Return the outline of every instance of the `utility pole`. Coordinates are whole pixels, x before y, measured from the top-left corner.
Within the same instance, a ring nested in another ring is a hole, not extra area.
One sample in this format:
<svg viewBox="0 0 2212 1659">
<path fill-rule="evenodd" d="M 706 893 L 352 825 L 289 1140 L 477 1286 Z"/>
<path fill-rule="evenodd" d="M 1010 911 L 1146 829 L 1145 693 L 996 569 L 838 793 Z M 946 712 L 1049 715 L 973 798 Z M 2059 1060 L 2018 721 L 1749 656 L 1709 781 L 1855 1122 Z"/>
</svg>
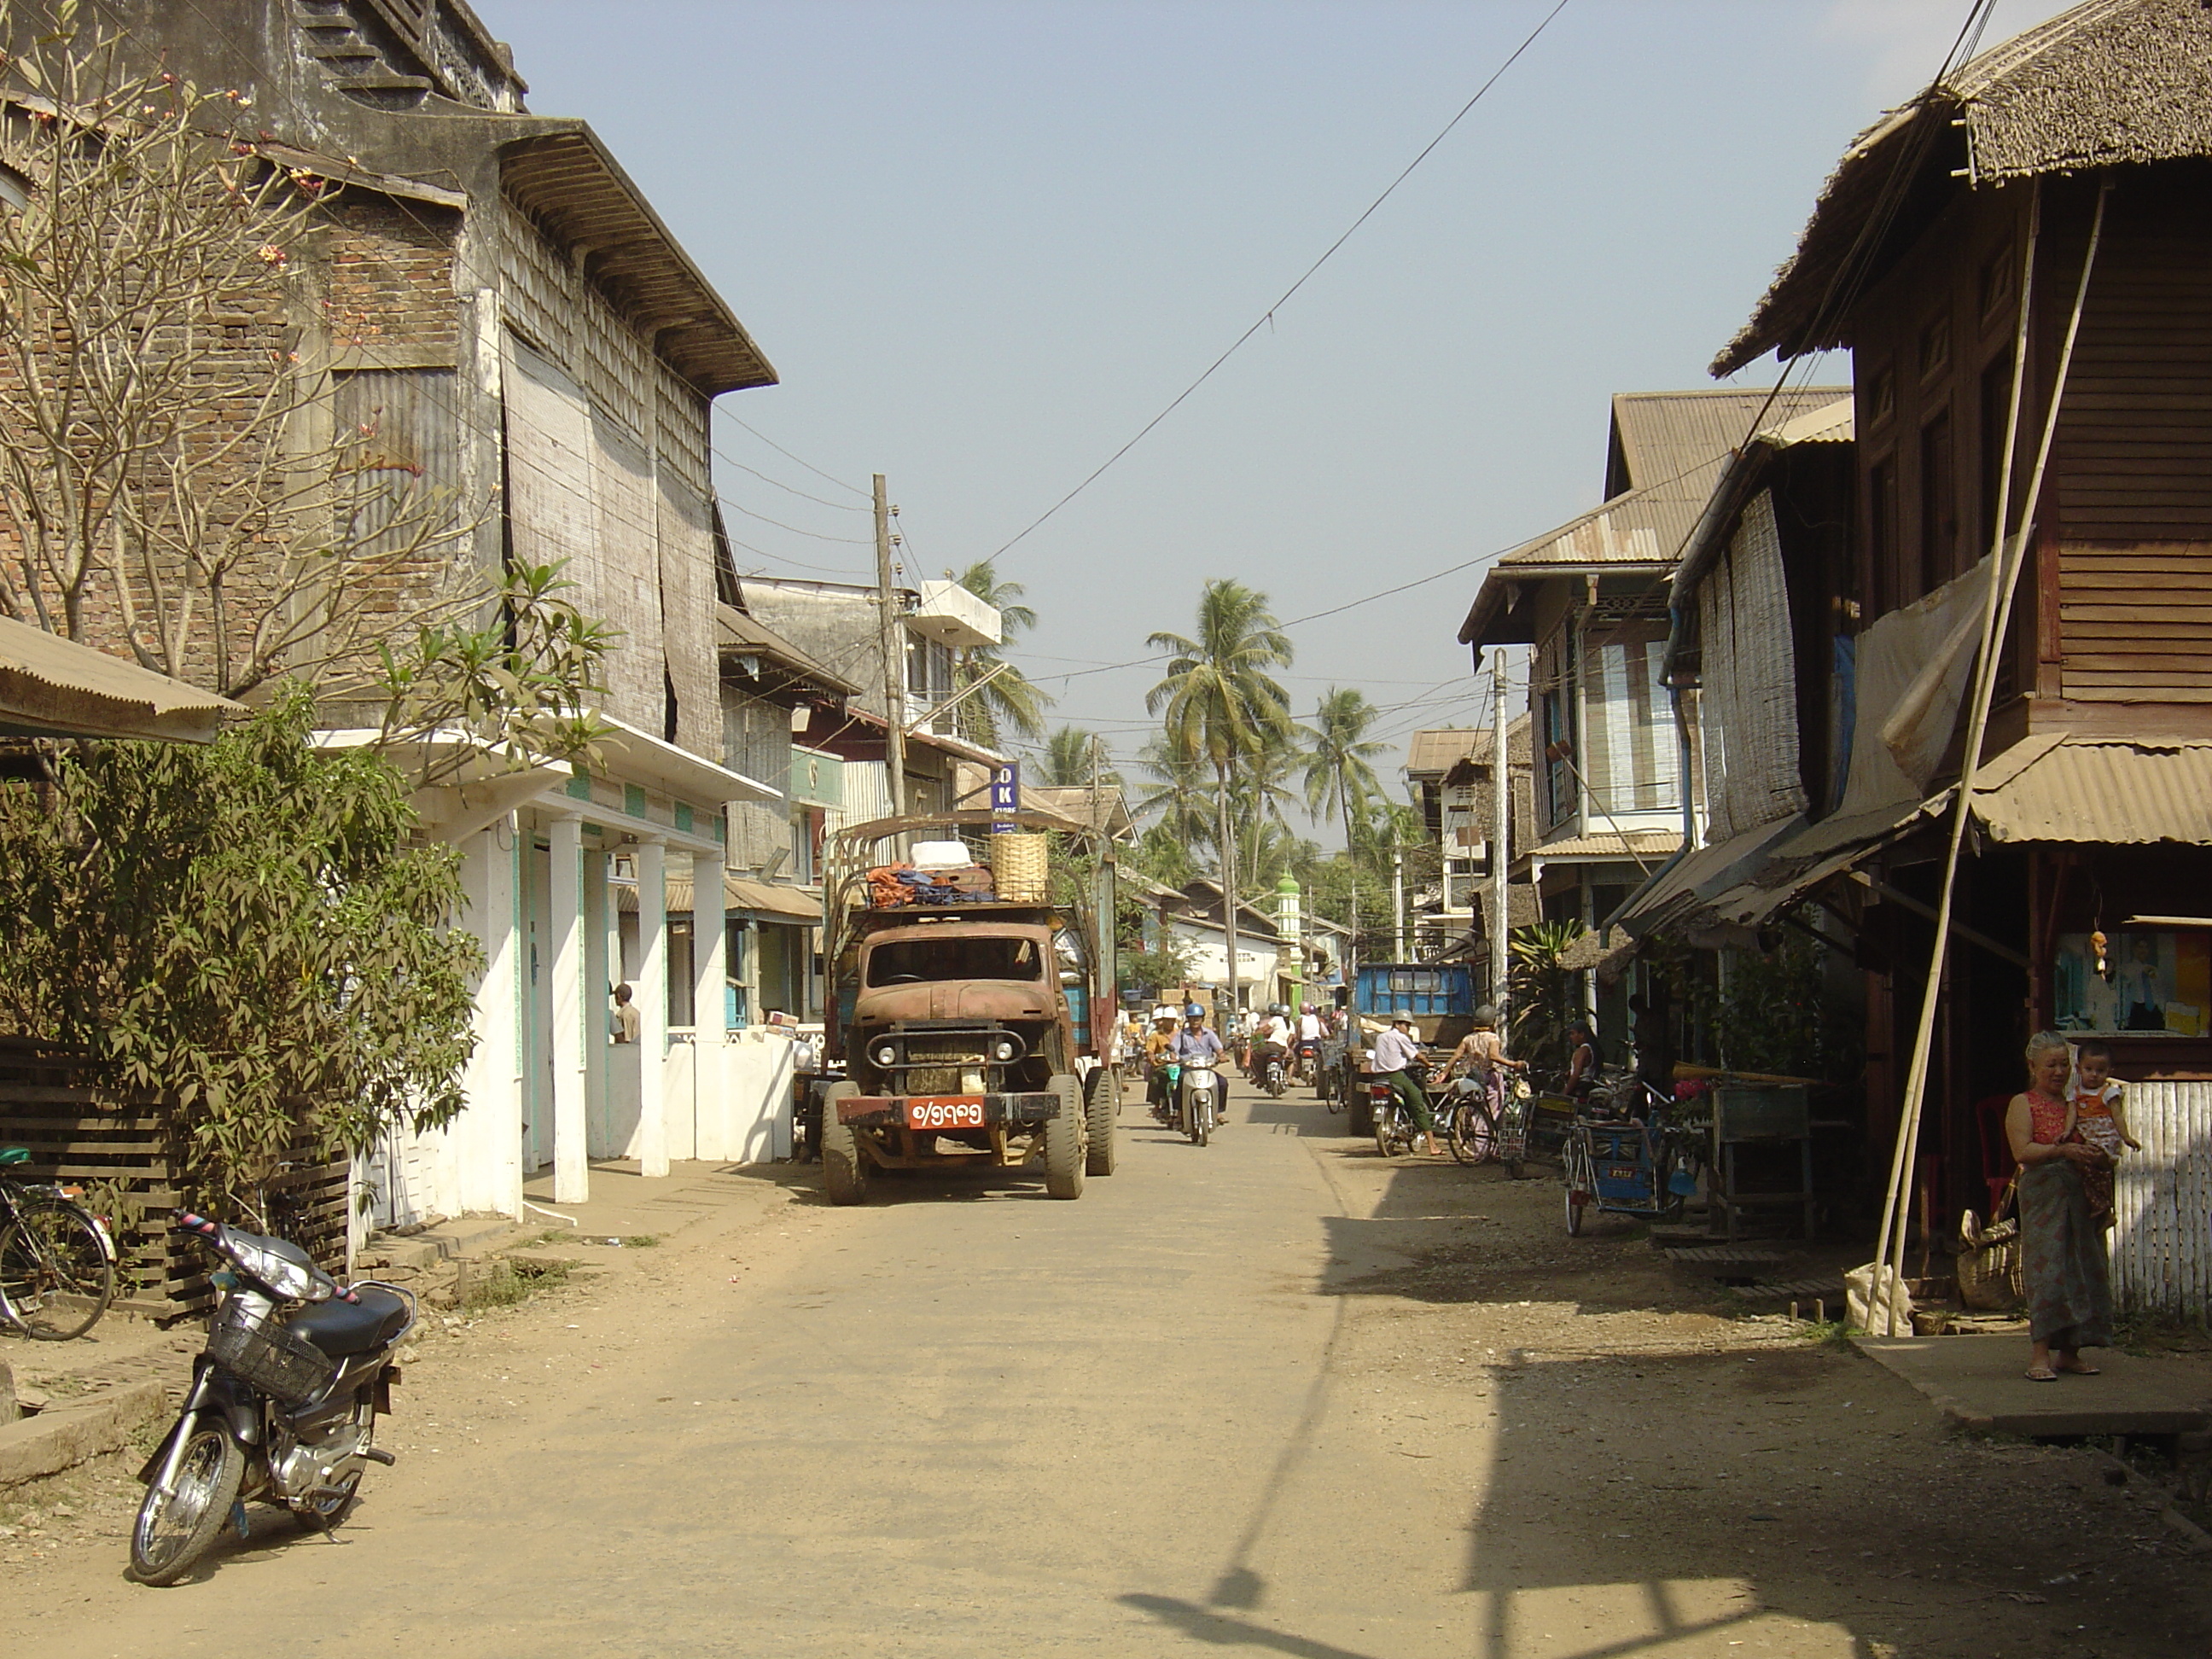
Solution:
<svg viewBox="0 0 2212 1659">
<path fill-rule="evenodd" d="M 1403 873 L 1402 848 L 1396 826 L 1394 822 L 1392 846 L 1392 887 L 1394 959 L 1401 963 L 1407 960 L 1406 935 L 1407 927 Z"/>
<path fill-rule="evenodd" d="M 1491 1000 L 1504 1022 L 1508 1003 L 1510 902 L 1508 874 L 1510 824 L 1510 780 L 1506 703 L 1506 678 L 1501 647 L 1493 650 L 1493 806 L 1490 854 L 1491 923 L 1489 931 Z"/>
<path fill-rule="evenodd" d="M 873 474 L 873 509 L 880 614 L 881 652 L 886 710 L 886 769 L 890 814 L 896 817 L 905 814 L 904 750 L 904 655 L 901 636 L 902 626 L 892 570 L 890 514 L 884 475 Z"/>
</svg>

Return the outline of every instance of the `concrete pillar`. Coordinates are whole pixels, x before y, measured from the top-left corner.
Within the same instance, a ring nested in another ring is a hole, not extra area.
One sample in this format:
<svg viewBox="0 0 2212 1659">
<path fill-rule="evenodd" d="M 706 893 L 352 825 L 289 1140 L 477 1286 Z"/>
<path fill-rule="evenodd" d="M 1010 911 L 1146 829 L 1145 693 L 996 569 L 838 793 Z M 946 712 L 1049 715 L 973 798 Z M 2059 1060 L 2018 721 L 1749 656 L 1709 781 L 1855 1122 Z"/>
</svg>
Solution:
<svg viewBox="0 0 2212 1659">
<path fill-rule="evenodd" d="M 566 813 L 555 818 L 550 828 L 549 927 L 552 957 L 550 1011 L 554 1133 L 555 1202 L 567 1204 L 586 1203 L 589 1197 L 588 1154 L 586 1146 L 587 1007 L 596 1012 L 599 1001 L 586 997 L 583 892 L 584 863 L 580 816 Z"/>
<path fill-rule="evenodd" d="M 665 842 L 647 839 L 637 846 L 639 967 L 633 997 L 641 1014 L 639 1048 L 641 1121 L 639 1135 L 641 1174 L 652 1179 L 668 1175 L 665 1069 L 668 1044 L 668 963 Z"/>
<path fill-rule="evenodd" d="M 693 893 L 694 1112 L 696 1127 L 696 1155 L 702 1158 L 733 1158 L 740 1154 L 731 1146 L 724 1076 L 726 1031 L 726 892 L 722 853 L 692 855 Z"/>
<path fill-rule="evenodd" d="M 522 1214 L 523 1059 L 519 1039 L 518 1000 L 525 994 L 521 959 L 526 947 L 519 904 L 514 818 L 508 816 L 469 839 L 464 860 L 465 924 L 482 944 L 486 963 L 476 994 L 471 1024 L 477 1043 L 464 1076 L 468 1107 L 447 1133 L 454 1160 L 454 1188 L 448 1207 L 459 1213 L 491 1212 L 518 1218 Z"/>
</svg>

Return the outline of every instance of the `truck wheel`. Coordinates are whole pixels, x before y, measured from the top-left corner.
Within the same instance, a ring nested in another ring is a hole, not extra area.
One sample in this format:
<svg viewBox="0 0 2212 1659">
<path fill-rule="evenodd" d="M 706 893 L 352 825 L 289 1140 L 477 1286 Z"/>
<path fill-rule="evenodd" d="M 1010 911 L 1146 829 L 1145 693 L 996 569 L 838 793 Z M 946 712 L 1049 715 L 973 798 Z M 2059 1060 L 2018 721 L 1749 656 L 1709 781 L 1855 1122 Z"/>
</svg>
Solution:
<svg viewBox="0 0 2212 1659">
<path fill-rule="evenodd" d="M 871 1167 L 859 1144 L 859 1131 L 838 1119 L 837 1102 L 859 1094 L 858 1085 L 847 1081 L 830 1085 L 823 1093 L 821 1144 L 823 1194 L 832 1205 L 848 1206 L 862 1203 L 866 1197 Z"/>
<path fill-rule="evenodd" d="M 1071 1074 L 1056 1074 L 1051 1080 L 1052 1091 L 1060 1097 L 1057 1115 L 1044 1124 L 1044 1145 L 1047 1192 L 1054 1199 L 1075 1200 L 1082 1195 L 1085 1173 L 1086 1117 L 1080 1081 Z"/>
<path fill-rule="evenodd" d="M 1095 1071 L 1091 1078 L 1088 1106 L 1088 1139 L 1085 1169 L 1088 1176 L 1109 1176 L 1115 1173 L 1116 1160 L 1115 1130 L 1121 1103 L 1121 1079 L 1110 1068 L 1103 1066 Z"/>
</svg>

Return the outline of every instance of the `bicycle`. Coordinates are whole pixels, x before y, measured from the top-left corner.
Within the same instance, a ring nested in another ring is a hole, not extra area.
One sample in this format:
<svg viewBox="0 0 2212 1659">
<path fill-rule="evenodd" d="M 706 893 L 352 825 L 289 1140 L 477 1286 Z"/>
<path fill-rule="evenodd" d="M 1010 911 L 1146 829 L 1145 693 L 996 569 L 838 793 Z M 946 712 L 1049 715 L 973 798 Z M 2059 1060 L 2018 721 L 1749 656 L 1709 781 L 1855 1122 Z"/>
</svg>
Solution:
<svg viewBox="0 0 2212 1659">
<path fill-rule="evenodd" d="M 1497 1157 L 1498 1144 L 1498 1125 L 1486 1079 L 1471 1075 L 1449 1079 L 1431 1077 L 1431 1091 L 1435 1105 L 1437 1132 L 1445 1138 L 1455 1161 L 1471 1166 L 1480 1164 Z"/>
<path fill-rule="evenodd" d="M 74 1190 L 51 1184 L 23 1184 L 0 1173 L 0 1318 L 34 1340 L 60 1341 L 83 1335 L 101 1318 L 113 1298 L 117 1267 L 114 1243 L 100 1221 L 74 1201 Z M 32 1157 L 28 1148 L 0 1147 L 0 1169 L 27 1164 Z"/>
</svg>

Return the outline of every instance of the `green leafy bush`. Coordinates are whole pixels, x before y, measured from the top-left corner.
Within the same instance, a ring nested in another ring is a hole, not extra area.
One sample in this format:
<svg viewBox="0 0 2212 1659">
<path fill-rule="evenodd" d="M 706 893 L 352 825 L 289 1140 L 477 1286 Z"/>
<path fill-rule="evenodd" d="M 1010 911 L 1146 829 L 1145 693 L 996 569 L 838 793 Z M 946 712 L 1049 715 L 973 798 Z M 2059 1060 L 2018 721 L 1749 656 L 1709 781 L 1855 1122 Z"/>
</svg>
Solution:
<svg viewBox="0 0 2212 1659">
<path fill-rule="evenodd" d="M 46 782 L 0 785 L 0 911 L 11 918 L 9 949 L 0 952 L 0 1018 L 9 1030 L 82 1051 L 102 1087 L 161 1103 L 197 1200 L 235 1212 L 282 1162 L 304 1146 L 360 1154 L 403 1123 L 419 1130 L 446 1124 L 461 1109 L 477 942 L 448 926 L 460 899 L 454 849 L 409 841 L 416 822 L 402 779 L 374 755 L 312 744 L 313 700 L 295 686 L 205 748 L 132 741 L 64 744 L 49 753 Z"/>
</svg>

